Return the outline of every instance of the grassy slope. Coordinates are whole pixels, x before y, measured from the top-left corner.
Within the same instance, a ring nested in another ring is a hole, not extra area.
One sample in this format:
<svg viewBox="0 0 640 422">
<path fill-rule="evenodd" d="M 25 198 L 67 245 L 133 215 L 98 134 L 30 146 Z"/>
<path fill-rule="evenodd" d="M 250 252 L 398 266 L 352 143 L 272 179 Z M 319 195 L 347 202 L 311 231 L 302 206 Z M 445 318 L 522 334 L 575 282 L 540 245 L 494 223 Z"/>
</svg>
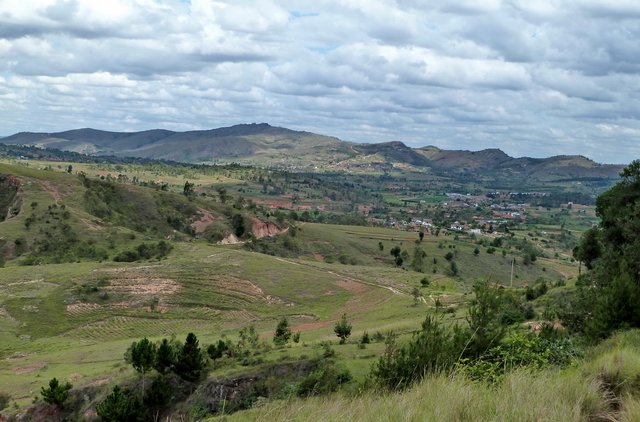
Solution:
<svg viewBox="0 0 640 422">
<path fill-rule="evenodd" d="M 69 380 L 78 386 L 96 382 L 104 383 L 132 374 L 122 360 L 122 354 L 130 342 L 143 336 L 158 337 L 195 331 L 203 345 L 217 340 L 221 334 L 234 335 L 240 327 L 254 323 L 264 339 L 268 340 L 279 317 L 286 314 L 296 330 L 303 330 L 302 343 L 281 351 L 275 350 L 266 358 L 271 361 L 315 353 L 315 346 L 320 340 L 333 339 L 333 323 L 345 311 L 354 322 L 353 338 L 359 337 L 364 330 L 406 332 L 416 328 L 437 295 L 447 305 L 462 304 L 474 278 L 486 276 L 504 284 L 510 270 L 507 259 L 483 252 L 474 257 L 472 244 L 447 238 L 445 249 L 437 247 L 445 238 L 426 236 L 422 246 L 429 262 L 437 256 L 436 274 L 432 274 L 433 264 L 424 269 L 434 283 L 422 291 L 426 300 L 415 307 L 410 293 L 425 274 L 394 268 L 388 250 L 400 244 L 412 256 L 417 234 L 379 228 L 301 224 L 299 240 L 310 245 L 314 253 L 295 259 L 284 259 L 245 251 L 239 246 L 215 246 L 202 241 L 184 243 L 174 242 L 174 250 L 167 259 L 145 263 L 84 262 L 23 267 L 12 261 L 0 273 L 0 384 L 25 404 L 51 376 Z M 16 174 L 25 180 L 23 210 L 18 216 L 0 224 L 0 235 L 12 239 L 24 235 L 24 220 L 31 202 L 38 202 L 37 209 L 44 209 L 55 203 L 64 204 L 71 214 L 71 224 L 79 232 L 100 242 L 105 232 L 96 226 L 96 218 L 85 211 L 82 196 L 83 188 L 78 178 L 62 172 L 40 171 L 29 167 L 0 164 L 0 173 Z M 362 379 L 384 345 L 378 342 L 361 351 L 352 344 L 339 347 L 339 359 L 349 366 L 357 379 Z M 517 268 L 516 285 L 544 276 L 552 280 L 559 275 L 549 267 L 544 273 L 540 264 Z M 456 246 L 460 277 L 452 278 L 446 275 L 447 262 L 443 257 L 449 245 Z M 345 254 L 354 258 L 357 265 L 328 264 L 320 256 Z M 99 299 L 95 292 L 86 292 L 84 285 L 99 286 L 99 291 L 108 293 L 108 300 Z M 570 274 L 576 270 L 573 265 L 557 262 L 558 271 Z M 244 368 L 230 368 L 212 374 L 218 376 Z M 109 227 L 124 235 L 133 231 L 120 227 Z M 462 318 L 461 308 L 449 318 Z M 385 251 L 378 251 L 378 241 L 383 243 Z M 116 248 L 130 247 L 122 241 Z M 171 180 L 179 185 L 182 179 Z"/>
<path fill-rule="evenodd" d="M 270 403 L 263 407 L 209 420 L 244 421 L 277 420 L 300 421 L 338 421 L 351 420 L 374 421 L 380 420 L 389 421 L 587 421 L 602 420 L 637 421 L 640 417 L 640 399 L 638 395 L 637 384 L 640 377 L 640 331 L 636 330 L 620 334 L 605 342 L 589 353 L 584 360 L 565 370 L 547 370 L 537 373 L 521 371 L 511 373 L 498 386 L 470 381 L 461 376 L 453 374 L 432 376 L 426 379 L 420 384 L 404 392 L 398 393 L 367 392 L 359 396 L 350 396 L 339 393 L 332 396 Z"/>
</svg>

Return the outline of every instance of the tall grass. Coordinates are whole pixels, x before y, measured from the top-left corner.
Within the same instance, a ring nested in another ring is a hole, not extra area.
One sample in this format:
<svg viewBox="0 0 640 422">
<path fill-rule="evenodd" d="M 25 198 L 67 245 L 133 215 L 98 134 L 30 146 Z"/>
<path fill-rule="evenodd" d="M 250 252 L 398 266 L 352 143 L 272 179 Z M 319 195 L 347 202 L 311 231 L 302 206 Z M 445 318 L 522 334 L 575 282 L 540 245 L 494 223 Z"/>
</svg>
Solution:
<svg viewBox="0 0 640 422">
<path fill-rule="evenodd" d="M 607 396 L 603 393 L 597 380 L 593 379 L 586 382 L 577 372 L 566 374 L 547 372 L 535 375 L 525 372 L 513 372 L 500 384 L 495 386 L 470 381 L 461 376 L 435 376 L 427 379 L 419 385 L 402 393 L 382 394 L 370 392 L 358 397 L 349 397 L 342 395 L 274 403 L 258 409 L 232 415 L 226 420 L 233 421 L 332 421 L 341 422 L 354 420 L 363 421 L 563 421 L 614 420 Z"/>
<path fill-rule="evenodd" d="M 391 393 L 368 391 L 358 397 L 340 393 L 330 396 L 274 402 L 259 408 L 224 417 L 229 421 L 352 421 L 520 421 L 640 421 L 640 329 L 622 333 L 594 348 L 585 360 L 565 370 L 545 370 L 535 373 L 525 370 L 510 372 L 501 383 L 491 384 L 471 381 L 459 374 L 434 376 L 427 378 L 420 384 L 403 392 Z"/>
</svg>

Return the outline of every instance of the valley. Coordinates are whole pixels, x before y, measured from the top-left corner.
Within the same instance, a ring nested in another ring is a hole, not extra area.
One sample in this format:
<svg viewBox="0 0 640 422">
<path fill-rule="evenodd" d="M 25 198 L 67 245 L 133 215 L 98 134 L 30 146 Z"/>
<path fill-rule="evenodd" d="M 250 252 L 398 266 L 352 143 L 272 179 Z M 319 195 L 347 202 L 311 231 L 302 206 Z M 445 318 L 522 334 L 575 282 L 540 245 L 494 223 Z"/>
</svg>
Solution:
<svg viewBox="0 0 640 422">
<path fill-rule="evenodd" d="M 134 376 L 121 357 L 129 344 L 140 338 L 182 337 L 195 332 L 204 345 L 222 338 L 237 339 L 238 330 L 253 325 L 263 343 L 269 344 L 277 321 L 285 315 L 294 333 L 299 333 L 299 343 L 260 352 L 258 367 L 310 358 L 335 337 L 333 327 L 343 313 L 348 315 L 356 339 L 366 332 L 380 339 L 390 334 L 407 337 L 430 310 L 445 309 L 444 318 L 449 324 L 464 322 L 474 282 L 480 278 L 515 290 L 545 282 L 556 296 L 575 282 L 579 270 L 570 250 L 582 232 L 597 222 L 591 205 L 567 206 L 560 196 L 592 198 L 579 192 L 536 194 L 526 204 L 518 194 L 464 194 L 435 191 L 402 176 L 379 178 L 357 174 L 295 173 L 233 165 L 215 167 L 183 166 L 164 163 L 118 164 L 36 160 L 7 156 L 0 165 L 0 173 L 10 182 L 5 207 L 15 208 L 1 224 L 0 244 L 5 268 L 0 268 L 0 325 L 2 332 L 0 384 L 7 385 L 18 408 L 29 404 L 43 381 L 54 377 L 71 380 L 76 386 L 110 385 Z M 340 364 L 347 366 L 354 379 L 363 382 L 386 345 L 379 339 L 364 349 L 354 342 L 336 347 Z M 245 373 L 247 368 L 232 360 L 209 374 L 215 379 Z M 539 318 L 548 305 L 532 302 L 531 317 Z"/>
</svg>

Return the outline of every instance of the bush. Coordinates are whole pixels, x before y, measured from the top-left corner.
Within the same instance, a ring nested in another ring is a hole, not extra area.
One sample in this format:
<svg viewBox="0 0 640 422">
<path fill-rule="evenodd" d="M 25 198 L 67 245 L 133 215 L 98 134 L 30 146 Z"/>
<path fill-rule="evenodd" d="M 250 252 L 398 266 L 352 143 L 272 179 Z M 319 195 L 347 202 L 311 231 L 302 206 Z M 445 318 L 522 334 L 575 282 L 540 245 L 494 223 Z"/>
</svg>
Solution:
<svg viewBox="0 0 640 422">
<path fill-rule="evenodd" d="M 340 320 L 335 324 L 334 331 L 336 335 L 340 338 L 340 344 L 345 344 L 348 338 L 351 334 L 352 326 L 347 319 L 346 314 L 343 314 Z"/>
<path fill-rule="evenodd" d="M 60 384 L 56 377 L 50 380 L 48 388 L 42 387 L 41 390 L 41 394 L 45 402 L 56 405 L 61 408 L 63 408 L 65 402 L 68 398 L 72 385 L 68 382 L 64 384 Z"/>
<path fill-rule="evenodd" d="M 185 380 L 193 382 L 200 380 L 205 370 L 205 358 L 199 346 L 199 342 L 195 334 L 189 333 L 183 345 L 178 351 L 175 362 L 174 371 L 176 374 Z"/>
<path fill-rule="evenodd" d="M 0 411 L 4 410 L 8 406 L 11 399 L 11 396 L 8 394 L 3 392 L 1 393 L 0 394 Z"/>
<path fill-rule="evenodd" d="M 326 364 L 321 367 L 304 378 L 298 385 L 297 394 L 302 397 L 324 394 L 334 392 L 343 384 L 350 382 L 353 378 L 347 369 L 339 368 L 332 364 Z"/>
<path fill-rule="evenodd" d="M 111 393 L 100 403 L 96 406 L 96 413 L 106 422 L 135 422 L 143 419 L 143 408 L 136 396 L 127 389 L 123 390 L 116 385 Z"/>
<path fill-rule="evenodd" d="M 146 259 L 160 259 L 168 255 L 173 248 L 171 244 L 163 240 L 156 243 L 143 243 L 133 250 L 124 251 L 114 257 L 113 260 L 117 262 L 133 262 Z"/>
<path fill-rule="evenodd" d="M 284 345 L 289 342 L 292 335 L 291 331 L 289 327 L 289 324 L 285 316 L 279 322 L 277 326 L 274 334 L 273 341 L 276 345 L 280 346 Z"/>
<path fill-rule="evenodd" d="M 580 349 L 568 338 L 546 339 L 532 333 L 512 333 L 504 339 L 502 343 L 491 349 L 477 361 L 462 360 L 456 366 L 457 370 L 472 379 L 494 382 L 500 381 L 507 371 L 524 367 L 534 370 L 538 370 L 551 366 L 566 366 L 573 360 L 582 355 Z"/>
<path fill-rule="evenodd" d="M 452 367 L 462 353 L 468 338 L 468 333 L 463 332 L 457 325 L 450 329 L 442 324 L 440 320 L 433 316 L 428 316 L 422 324 L 421 330 L 415 332 L 411 341 L 407 345 L 402 347 L 397 345 L 394 338 L 390 337 L 387 341 L 387 346 L 384 354 L 380 358 L 372 370 L 372 374 L 379 384 L 390 389 L 401 389 L 409 386 L 423 377 L 427 374 L 440 372 Z"/>
</svg>

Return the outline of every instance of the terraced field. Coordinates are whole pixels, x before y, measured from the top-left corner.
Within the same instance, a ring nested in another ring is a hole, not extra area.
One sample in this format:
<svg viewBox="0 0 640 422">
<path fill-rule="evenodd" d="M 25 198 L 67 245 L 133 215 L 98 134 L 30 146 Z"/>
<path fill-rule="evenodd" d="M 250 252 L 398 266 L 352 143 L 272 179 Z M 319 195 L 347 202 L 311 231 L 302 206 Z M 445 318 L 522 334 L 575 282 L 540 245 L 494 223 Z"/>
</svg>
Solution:
<svg viewBox="0 0 640 422">
<path fill-rule="evenodd" d="M 83 186 L 78 177 L 64 173 L 0 164 L 0 173 L 15 173 L 21 180 L 22 210 L 18 215 L 0 224 L 0 236 L 17 247 L 21 236 L 30 241 L 53 224 L 59 224 L 56 217 L 67 211 L 66 224 L 89 244 L 109 248 L 110 257 L 143 243 L 164 239 L 174 247 L 167 257 L 128 263 L 105 260 L 79 259 L 73 262 L 26 265 L 23 257 L 8 261 L 0 273 L 0 385 L 9 389 L 19 404 L 28 404 L 48 378 L 70 379 L 77 386 L 103 384 L 131 376 L 133 371 L 123 363 L 123 353 L 131 342 L 145 336 L 155 339 L 194 332 L 205 346 L 224 335 L 235 339 L 239 329 L 253 324 L 262 338 L 269 343 L 278 319 L 286 315 L 294 331 L 301 332 L 301 343 L 266 354 L 267 362 L 310 356 L 323 340 L 335 340 L 333 325 L 345 312 L 353 324 L 353 338 L 358 338 L 365 331 L 407 333 L 418 327 L 428 309 L 441 305 L 449 322 L 462 320 L 473 282 L 482 277 L 502 285 L 509 284 L 513 252 L 489 254 L 484 246 L 477 255 L 473 253 L 478 244 L 471 238 L 427 235 L 417 244 L 417 233 L 382 228 L 306 223 L 297 223 L 296 234 L 284 234 L 305 247 L 300 254 L 285 258 L 248 251 L 243 245 L 216 245 L 202 238 L 134 231 L 87 212 Z M 554 258 L 550 255 L 531 265 L 516 264 L 514 286 L 521 287 L 543 279 L 551 282 L 576 276 L 577 264 Z M 363 351 L 354 344 L 340 346 L 340 359 L 348 365 L 355 377 L 363 378 L 385 345 L 376 342 Z M 405 252 L 410 262 L 419 247 L 425 254 L 422 272 L 412 271 L 410 266 L 396 267 L 389 251 L 396 246 Z M 29 229 L 24 227 L 31 212 L 39 216 Z M 450 274 L 450 260 L 457 262 L 458 274 Z M 212 374 L 216 376 L 244 368 L 228 368 Z M 430 283 L 426 288 L 420 283 L 426 276 Z M 416 287 L 421 296 L 414 297 Z"/>
</svg>

